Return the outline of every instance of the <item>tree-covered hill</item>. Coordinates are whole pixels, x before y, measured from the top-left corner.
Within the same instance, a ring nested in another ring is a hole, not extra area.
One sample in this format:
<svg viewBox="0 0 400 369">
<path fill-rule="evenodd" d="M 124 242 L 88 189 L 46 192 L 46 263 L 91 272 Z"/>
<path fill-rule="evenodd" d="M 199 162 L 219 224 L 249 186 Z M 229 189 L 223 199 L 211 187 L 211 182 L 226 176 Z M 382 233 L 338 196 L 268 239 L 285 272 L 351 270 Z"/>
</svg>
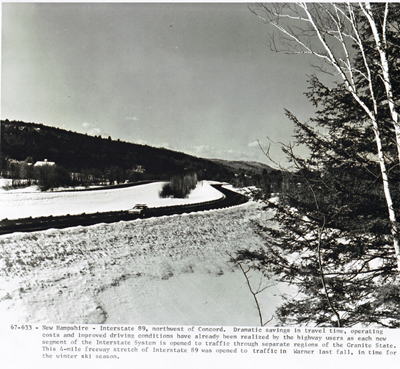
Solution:
<svg viewBox="0 0 400 369">
<path fill-rule="evenodd" d="M 242 172 L 249 175 L 255 174 L 259 174 L 276 172 L 277 170 L 265 164 L 259 162 L 249 161 L 233 161 L 218 159 L 210 159 L 215 163 L 223 165 L 235 171 L 235 173 Z"/>
<path fill-rule="evenodd" d="M 188 171 L 197 173 L 199 179 L 223 180 L 228 181 L 234 176 L 234 172 L 225 166 L 211 161 L 170 150 L 125 142 L 97 136 L 91 136 L 40 124 L 6 120 L 1 122 L 1 143 L 2 165 L 3 169 L 7 158 L 21 161 L 31 158 L 32 162 L 47 160 L 55 163 L 71 172 L 79 172 L 90 170 L 98 170 L 103 172 L 110 168 L 119 168 L 124 171 L 131 170 L 143 171 L 146 178 L 159 179 L 168 178 L 173 175 Z"/>
</svg>

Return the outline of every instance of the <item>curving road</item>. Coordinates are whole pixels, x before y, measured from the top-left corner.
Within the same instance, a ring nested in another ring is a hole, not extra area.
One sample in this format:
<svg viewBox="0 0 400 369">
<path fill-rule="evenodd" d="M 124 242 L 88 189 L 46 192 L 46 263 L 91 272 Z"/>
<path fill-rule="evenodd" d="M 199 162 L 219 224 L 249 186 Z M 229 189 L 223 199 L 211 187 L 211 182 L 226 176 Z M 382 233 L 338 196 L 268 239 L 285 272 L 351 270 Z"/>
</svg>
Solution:
<svg viewBox="0 0 400 369">
<path fill-rule="evenodd" d="M 87 226 L 99 223 L 114 223 L 122 220 L 125 221 L 137 219 L 142 216 L 128 213 L 128 211 L 115 211 L 111 212 L 104 212 L 100 213 L 60 216 L 55 217 L 51 216 L 47 217 L 32 218 L 28 218 L 13 220 L 4 220 L 0 222 L 0 235 L 16 232 L 26 232 L 39 231 L 54 228 L 59 229 L 77 226 Z M 149 208 L 145 214 L 145 218 L 185 213 L 224 208 L 242 204 L 248 201 L 247 197 L 238 193 L 225 188 L 220 185 L 211 185 L 216 189 L 223 193 L 224 197 L 220 199 L 193 204 Z"/>
</svg>

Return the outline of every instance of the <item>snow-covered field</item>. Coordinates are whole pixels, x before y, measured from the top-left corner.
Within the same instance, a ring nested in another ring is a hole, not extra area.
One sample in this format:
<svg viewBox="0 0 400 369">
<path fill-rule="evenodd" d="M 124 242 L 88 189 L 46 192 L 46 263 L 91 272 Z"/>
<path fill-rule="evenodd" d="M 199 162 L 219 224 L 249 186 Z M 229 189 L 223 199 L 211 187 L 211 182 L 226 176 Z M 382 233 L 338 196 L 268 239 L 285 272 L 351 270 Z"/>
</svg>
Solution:
<svg viewBox="0 0 400 369">
<path fill-rule="evenodd" d="M 200 202 L 221 198 L 222 194 L 205 181 L 198 184 L 195 190 L 192 191 L 187 199 L 164 199 L 159 197 L 158 194 L 162 187 L 163 182 L 158 182 L 150 184 L 116 189 L 111 189 L 91 191 L 71 191 L 49 192 L 40 192 L 36 186 L 13 190 L 6 190 L 0 186 L 0 220 L 5 218 L 12 219 L 46 216 L 52 215 L 56 216 L 70 214 L 92 213 L 112 211 L 127 210 L 131 208 L 137 203 L 144 203 L 151 207 L 155 207 Z"/>
<path fill-rule="evenodd" d="M 0 236 L 0 313 L 3 319 L 14 322 L 164 324 L 255 325 L 259 325 L 258 313 L 242 272 L 230 262 L 228 255 L 241 248 L 257 248 L 263 246 L 263 240 L 255 234 L 251 226 L 252 219 L 268 222 L 269 215 L 257 204 L 251 202 L 234 208 L 156 218 L 140 219 L 132 221 L 29 233 L 18 233 Z M 269 319 L 280 301 L 282 292 L 291 292 L 285 286 L 266 280 L 270 286 L 260 296 L 264 319 Z M 125 209 L 137 202 L 146 202 L 153 207 L 159 199 L 150 196 L 158 193 L 154 185 L 145 185 L 141 198 L 130 199 Z M 189 201 L 196 202 L 216 195 L 205 184 L 194 192 Z M 121 204 L 127 201 L 125 191 L 112 190 L 109 198 Z M 253 274 L 251 278 L 252 283 L 259 284 L 260 276 Z M 97 196 L 97 191 L 85 193 L 85 197 Z M 27 213 L 32 209 L 33 205 L 25 205 Z M 81 212 L 93 212 L 84 207 Z M 92 198 L 87 204 L 95 202 Z"/>
</svg>

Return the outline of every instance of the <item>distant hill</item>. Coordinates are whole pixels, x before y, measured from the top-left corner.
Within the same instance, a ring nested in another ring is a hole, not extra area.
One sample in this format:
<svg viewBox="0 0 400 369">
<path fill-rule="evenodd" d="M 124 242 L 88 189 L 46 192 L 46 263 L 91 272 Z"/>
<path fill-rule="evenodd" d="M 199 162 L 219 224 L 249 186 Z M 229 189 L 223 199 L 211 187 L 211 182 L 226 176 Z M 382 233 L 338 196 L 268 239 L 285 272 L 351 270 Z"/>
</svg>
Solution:
<svg viewBox="0 0 400 369">
<path fill-rule="evenodd" d="M 168 179 L 173 175 L 186 172 L 196 172 L 199 179 L 206 179 L 222 181 L 232 181 L 239 170 L 244 174 L 253 175 L 262 174 L 265 169 L 268 173 L 273 169 L 262 163 L 219 160 L 209 160 L 170 150 L 116 140 L 83 134 L 35 123 L 27 123 L 19 121 L 1 121 L 1 151 L 2 169 L 7 159 L 21 161 L 29 158 L 33 163 L 47 159 L 49 162 L 53 162 L 71 172 L 80 172 L 97 170 L 103 172 L 116 167 L 124 171 L 142 169 L 140 179 Z"/>
<path fill-rule="evenodd" d="M 251 161 L 233 161 L 218 159 L 210 159 L 215 163 L 222 165 L 231 169 L 237 174 L 240 173 L 244 173 L 250 175 L 258 174 L 261 175 L 267 173 L 275 172 L 278 171 L 265 164 L 259 162 Z"/>
</svg>

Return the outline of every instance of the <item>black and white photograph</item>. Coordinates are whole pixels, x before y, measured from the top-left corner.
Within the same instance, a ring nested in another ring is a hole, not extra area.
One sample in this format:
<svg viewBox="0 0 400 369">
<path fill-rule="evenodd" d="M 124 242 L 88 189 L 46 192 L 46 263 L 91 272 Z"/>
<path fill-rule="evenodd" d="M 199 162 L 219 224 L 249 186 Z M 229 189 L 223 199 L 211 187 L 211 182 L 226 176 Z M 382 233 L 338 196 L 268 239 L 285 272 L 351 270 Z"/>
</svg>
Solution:
<svg viewBox="0 0 400 369">
<path fill-rule="evenodd" d="M 290 326 L 288 332 L 355 333 L 361 341 L 375 340 L 375 334 L 400 327 L 400 135 L 399 99 L 400 83 L 400 2 L 358 3 L 267 3 L 1 2 L 0 269 L 0 315 L 17 330 L 28 325 L 112 325 L 168 326 L 257 327 L 256 333 Z M 348 343 L 340 353 L 317 342 L 300 347 L 323 354 L 352 354 L 370 347 L 366 342 Z M 364 351 L 369 355 L 396 355 L 396 345 L 376 343 L 379 353 Z M 234 335 L 235 345 L 239 346 L 240 335 Z"/>
</svg>

